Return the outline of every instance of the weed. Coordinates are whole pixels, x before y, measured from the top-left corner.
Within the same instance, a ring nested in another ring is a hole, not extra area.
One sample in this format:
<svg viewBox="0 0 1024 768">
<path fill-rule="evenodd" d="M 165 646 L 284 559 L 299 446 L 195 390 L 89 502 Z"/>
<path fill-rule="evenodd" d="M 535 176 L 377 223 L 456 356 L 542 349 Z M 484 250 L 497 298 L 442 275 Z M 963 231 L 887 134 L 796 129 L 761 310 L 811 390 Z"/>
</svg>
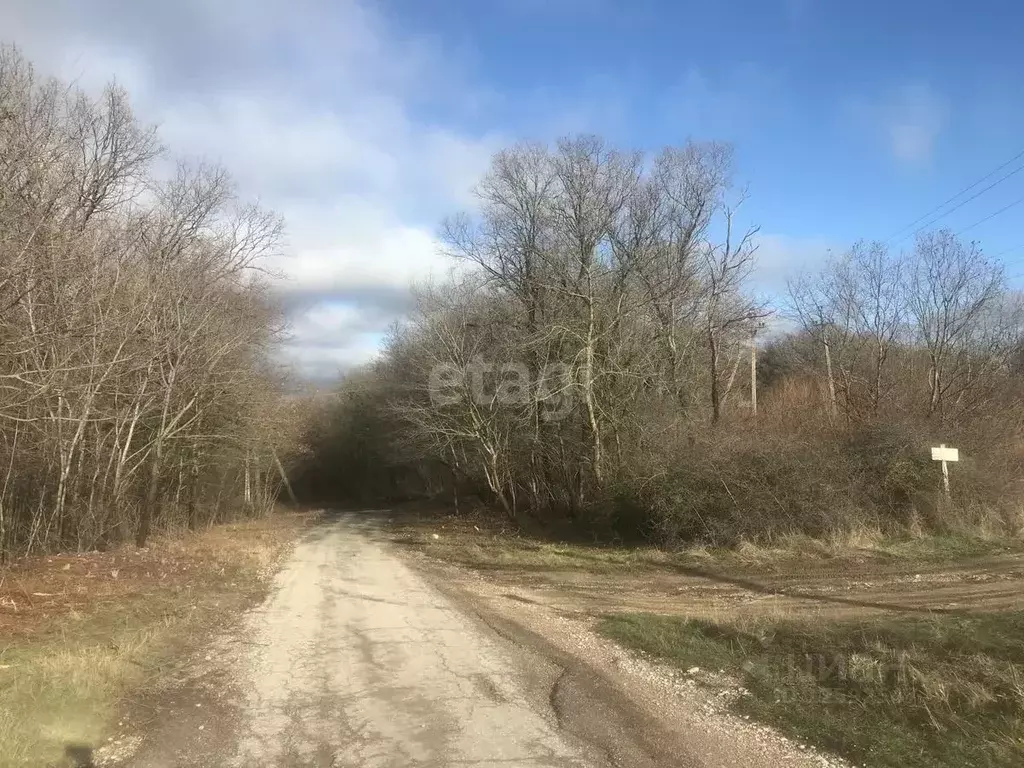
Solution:
<svg viewBox="0 0 1024 768">
<path fill-rule="evenodd" d="M 740 679 L 748 694 L 736 702 L 737 709 L 809 742 L 870 765 L 911 768 L 1019 766 L 1024 763 L 1024 643 L 1024 612 L 914 618 L 877 618 L 835 622 L 756 619 L 740 624 L 641 614 L 609 616 L 600 623 L 600 631 L 615 640 L 686 669 L 693 666 L 726 670 Z"/>
<path fill-rule="evenodd" d="M 98 744 L 116 720 L 121 698 L 132 691 L 158 684 L 166 662 L 251 602 L 260 592 L 259 576 L 296 531 L 301 519 L 282 517 L 214 528 L 179 539 L 159 539 L 146 549 L 25 560 L 2 573 L 10 603 L 6 605 L 7 622 L 0 621 L 0 767 L 57 765 L 68 745 Z"/>
</svg>

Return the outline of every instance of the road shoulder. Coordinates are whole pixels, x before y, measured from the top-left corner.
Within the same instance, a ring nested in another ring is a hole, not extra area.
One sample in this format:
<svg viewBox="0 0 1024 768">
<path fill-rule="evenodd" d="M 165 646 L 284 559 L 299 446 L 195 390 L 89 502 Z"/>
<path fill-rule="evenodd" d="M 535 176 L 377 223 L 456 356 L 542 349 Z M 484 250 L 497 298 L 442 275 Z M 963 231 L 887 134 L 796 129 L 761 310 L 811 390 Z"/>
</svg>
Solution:
<svg viewBox="0 0 1024 768">
<path fill-rule="evenodd" d="M 793 741 L 770 728 L 749 721 L 728 711 L 729 694 L 713 693 L 668 667 L 640 657 L 593 632 L 594 619 L 566 614 L 531 599 L 527 590 L 509 588 L 464 569 L 406 550 L 402 554 L 438 590 L 522 651 L 545 659 L 563 670 L 551 692 L 551 704 L 563 730 L 601 750 L 614 765 L 662 767 L 688 765 L 704 768 L 779 765 L 813 768 L 845 768 L 848 763 Z"/>
</svg>

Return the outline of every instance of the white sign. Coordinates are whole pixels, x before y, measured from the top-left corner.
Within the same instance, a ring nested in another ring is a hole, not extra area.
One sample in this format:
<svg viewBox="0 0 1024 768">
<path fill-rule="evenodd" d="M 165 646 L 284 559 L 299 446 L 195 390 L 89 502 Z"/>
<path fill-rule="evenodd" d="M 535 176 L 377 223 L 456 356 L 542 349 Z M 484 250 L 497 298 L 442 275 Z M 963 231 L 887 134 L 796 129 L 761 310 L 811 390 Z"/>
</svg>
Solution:
<svg viewBox="0 0 1024 768">
<path fill-rule="evenodd" d="M 931 452 L 932 460 L 941 462 L 943 488 L 947 498 L 950 496 L 950 488 L 948 462 L 959 462 L 959 451 L 955 448 L 949 448 L 944 444 L 940 444 L 940 446 L 931 448 Z"/>
</svg>

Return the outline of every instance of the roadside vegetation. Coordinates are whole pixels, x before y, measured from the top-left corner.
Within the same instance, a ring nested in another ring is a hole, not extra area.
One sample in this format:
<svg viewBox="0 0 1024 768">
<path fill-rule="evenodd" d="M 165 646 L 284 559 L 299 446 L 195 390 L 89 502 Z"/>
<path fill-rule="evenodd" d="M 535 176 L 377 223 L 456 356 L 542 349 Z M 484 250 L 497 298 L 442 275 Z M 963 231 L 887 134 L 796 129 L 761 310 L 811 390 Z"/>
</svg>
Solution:
<svg viewBox="0 0 1024 768">
<path fill-rule="evenodd" d="M 1024 764 L 1024 650 L 1024 613 L 1002 613 L 857 618 L 836 622 L 795 619 L 712 622 L 676 617 L 637 614 L 608 616 L 598 625 L 601 632 L 625 645 L 672 664 L 713 685 L 721 684 L 720 671 L 740 681 L 744 692 L 735 699 L 734 708 L 803 741 L 843 755 L 858 764 L 902 768 L 1010 767 Z"/>
<path fill-rule="evenodd" d="M 443 231 L 456 276 L 420 289 L 409 317 L 395 328 L 377 361 L 350 374 L 315 403 L 304 435 L 309 451 L 292 468 L 300 496 L 369 504 L 427 498 L 460 514 L 485 514 L 509 525 L 567 539 L 666 548 L 756 546 L 769 549 L 800 536 L 822 541 L 845 540 L 869 530 L 899 541 L 934 535 L 962 541 L 1016 540 L 1022 529 L 1024 458 L 1024 302 L 1008 285 L 1003 266 L 949 231 L 921 231 L 904 246 L 865 241 L 833 254 L 824 253 L 812 272 L 792 278 L 786 295 L 765 301 L 748 287 L 758 268 L 759 228 L 743 216 L 744 187 L 735 183 L 731 147 L 715 142 L 690 142 L 649 156 L 585 135 L 546 145 L 520 144 L 498 153 L 477 188 L 478 209 L 446 220 Z M 948 498 L 929 448 L 942 443 L 960 448 Z"/>
<path fill-rule="evenodd" d="M 177 157 L 163 148 L 156 130 L 135 118 L 128 93 L 114 84 L 97 94 L 40 76 L 15 48 L 0 47 L 0 562 L 19 555 L 109 548 L 130 539 L 144 546 L 152 533 L 259 515 L 272 507 L 281 481 L 278 460 L 290 451 L 293 417 L 282 395 L 281 376 L 268 361 L 282 321 L 268 297 L 264 275 L 268 258 L 278 252 L 283 225 L 276 215 L 238 198 L 229 174 L 214 165 Z"/>
<path fill-rule="evenodd" d="M 849 758 L 857 766 L 1017 766 L 1024 758 L 1024 656 L 1019 638 L 1024 625 L 1020 596 L 1021 548 L 1013 541 L 945 535 L 924 535 L 900 539 L 864 532 L 838 540 L 793 535 L 762 546 L 746 542 L 734 547 L 691 546 L 674 549 L 552 541 L 457 516 L 401 515 L 401 506 L 392 513 L 392 540 L 434 558 L 478 571 L 504 596 L 574 616 L 626 647 L 679 668 L 681 675 L 709 688 L 739 714 L 771 726 L 800 741 Z"/>
<path fill-rule="evenodd" d="M 57 765 L 67 747 L 93 748 L 114 723 L 124 697 L 160 684 L 176 654 L 250 601 L 261 590 L 258 575 L 297 529 L 298 517 L 270 517 L 285 479 L 284 466 L 295 451 L 297 420 L 272 355 L 283 323 L 266 281 L 268 260 L 279 253 L 283 226 L 279 216 L 238 197 L 230 175 L 216 165 L 175 155 L 163 146 L 156 130 L 135 118 L 128 92 L 113 83 L 99 93 L 41 76 L 15 47 L 0 46 L 0 765 Z"/>
<path fill-rule="evenodd" d="M 0 570 L 0 763 L 1 767 L 61 765 L 69 748 L 78 756 L 67 765 L 85 765 L 84 756 L 115 731 L 136 697 L 173 684 L 176 669 L 193 651 L 260 597 L 267 583 L 264 578 L 285 547 L 310 519 L 307 515 L 284 514 L 258 520 L 218 526 L 174 537 L 155 537 L 144 550 L 125 547 L 105 552 L 22 559 Z M 145 717 L 145 709 L 136 709 L 131 716 Z"/>
<path fill-rule="evenodd" d="M 670 549 L 648 545 L 607 544 L 524 530 L 518 526 L 498 526 L 492 518 L 423 513 L 410 516 L 399 511 L 390 528 L 394 541 L 437 559 L 482 571 L 537 572 L 575 571 L 608 573 L 650 570 L 670 572 L 682 569 L 711 569 L 725 573 L 795 573 L 819 571 L 877 570 L 890 566 L 901 568 L 962 565 L 989 558 L 1024 554 L 1024 542 L 1002 537 L 983 537 L 960 534 L 924 534 L 900 537 L 863 529 L 843 536 L 816 538 L 801 534 L 781 536 L 759 544 L 744 540 L 734 546 L 689 545 Z"/>
</svg>

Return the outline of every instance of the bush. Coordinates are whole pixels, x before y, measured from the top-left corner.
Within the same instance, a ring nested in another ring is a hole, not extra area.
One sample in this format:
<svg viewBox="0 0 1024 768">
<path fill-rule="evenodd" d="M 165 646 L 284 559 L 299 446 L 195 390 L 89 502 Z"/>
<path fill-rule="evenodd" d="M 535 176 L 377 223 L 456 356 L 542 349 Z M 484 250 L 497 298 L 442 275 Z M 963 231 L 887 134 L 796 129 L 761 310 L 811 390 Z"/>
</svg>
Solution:
<svg viewBox="0 0 1024 768">
<path fill-rule="evenodd" d="M 1009 501 L 1002 486 L 986 473 L 984 455 L 957 464 L 951 501 L 943 499 L 938 465 L 930 460 L 929 446 L 935 444 L 925 429 L 903 424 L 872 425 L 853 429 L 813 429 L 797 424 L 785 431 L 774 425 L 759 428 L 749 423 L 727 426 L 663 451 L 652 470 L 633 469 L 622 476 L 614 489 L 613 528 L 622 538 L 632 531 L 658 543 L 672 546 L 693 541 L 732 546 L 743 540 L 762 541 L 796 533 L 818 537 L 870 526 L 896 534 L 920 526 L 937 531 L 976 530 L 1008 515 L 999 509 Z"/>
<path fill-rule="evenodd" d="M 657 541 L 671 545 L 693 540 L 724 544 L 798 531 L 816 535 L 826 532 L 838 516 L 848 513 L 844 492 L 850 481 L 835 445 L 813 445 L 800 441 L 779 440 L 736 432 L 727 439 L 695 441 L 676 463 L 650 478 L 631 478 L 625 482 L 618 496 L 636 518 L 639 510 L 646 511 L 646 519 L 637 520 Z M 829 473 L 818 471 L 828 465 Z"/>
</svg>

